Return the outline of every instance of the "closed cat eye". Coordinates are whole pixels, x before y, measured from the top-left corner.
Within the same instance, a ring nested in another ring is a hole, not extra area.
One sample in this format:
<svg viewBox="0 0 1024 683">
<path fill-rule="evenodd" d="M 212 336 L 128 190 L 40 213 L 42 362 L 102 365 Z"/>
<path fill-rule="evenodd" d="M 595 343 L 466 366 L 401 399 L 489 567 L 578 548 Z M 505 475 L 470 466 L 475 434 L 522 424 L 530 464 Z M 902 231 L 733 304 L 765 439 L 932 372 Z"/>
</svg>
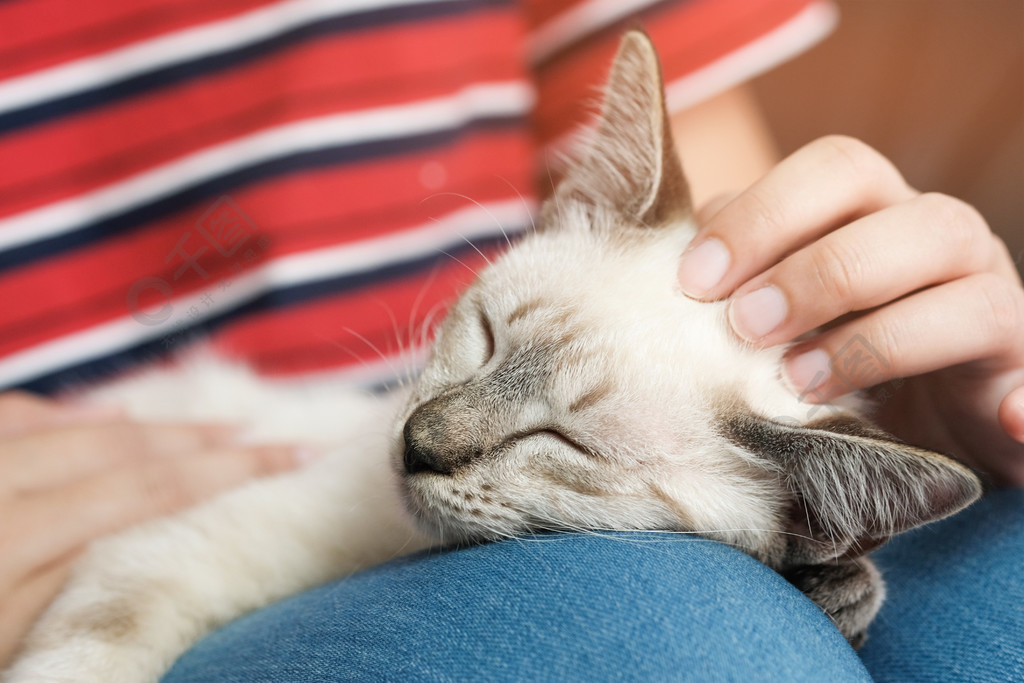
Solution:
<svg viewBox="0 0 1024 683">
<path fill-rule="evenodd" d="M 597 457 L 592 450 L 585 447 L 559 430 L 551 428 L 538 430 L 523 436 L 545 436 L 553 438 L 559 441 L 573 449 L 578 451 L 588 456 Z"/>
</svg>

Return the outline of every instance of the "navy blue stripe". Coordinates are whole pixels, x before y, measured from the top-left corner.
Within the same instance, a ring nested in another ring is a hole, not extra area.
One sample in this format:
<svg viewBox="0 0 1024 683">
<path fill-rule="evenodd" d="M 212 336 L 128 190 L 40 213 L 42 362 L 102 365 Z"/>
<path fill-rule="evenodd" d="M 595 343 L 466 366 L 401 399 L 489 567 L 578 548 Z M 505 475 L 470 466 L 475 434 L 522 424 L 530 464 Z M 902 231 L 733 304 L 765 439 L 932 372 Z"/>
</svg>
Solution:
<svg viewBox="0 0 1024 683">
<path fill-rule="evenodd" d="M 292 29 L 259 42 L 249 44 L 230 51 L 205 56 L 134 76 L 104 86 L 0 114 L 0 135 L 57 118 L 75 114 L 154 90 L 242 65 L 304 42 L 330 35 L 367 30 L 383 25 L 401 23 L 410 23 L 511 5 L 513 0 L 452 0 L 440 2 L 385 8 L 319 20 Z M 358 68 L 358 65 L 339 65 L 339 68 Z"/>
<path fill-rule="evenodd" d="M 406 154 L 426 149 L 450 145 L 461 137 L 476 131 L 514 129 L 525 125 L 525 115 L 475 119 L 459 127 L 409 137 L 385 139 L 296 153 L 265 161 L 185 188 L 175 193 L 125 212 L 96 222 L 82 228 L 0 252 L 0 274 L 9 269 L 23 267 L 27 264 L 126 233 L 173 214 L 260 181 L 330 166 L 355 163 L 381 157 Z"/>
<path fill-rule="evenodd" d="M 63 368 L 20 383 L 11 387 L 48 395 L 97 383 L 119 372 L 128 370 L 181 351 L 190 340 L 198 340 L 209 335 L 226 324 L 255 313 L 292 307 L 332 295 L 424 273 L 441 261 L 467 254 L 475 253 L 472 246 L 461 240 L 444 247 L 448 255 L 440 252 L 426 256 L 390 264 L 382 268 L 344 275 L 329 279 L 256 294 L 254 298 L 218 315 L 184 328 L 176 328 L 176 342 L 169 347 L 164 337 L 145 342 L 125 350 Z M 475 243 L 478 248 L 503 245 L 506 241 L 503 235 L 477 239 Z"/>
</svg>

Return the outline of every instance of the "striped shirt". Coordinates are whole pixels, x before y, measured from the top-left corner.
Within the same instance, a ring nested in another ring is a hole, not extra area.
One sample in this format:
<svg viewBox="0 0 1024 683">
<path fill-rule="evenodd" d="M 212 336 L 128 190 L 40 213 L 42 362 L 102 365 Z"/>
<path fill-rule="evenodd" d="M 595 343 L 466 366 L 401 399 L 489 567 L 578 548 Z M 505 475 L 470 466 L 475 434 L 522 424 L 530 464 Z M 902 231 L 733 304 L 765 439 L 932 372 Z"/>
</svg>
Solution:
<svg viewBox="0 0 1024 683">
<path fill-rule="evenodd" d="M 586 120 L 623 28 L 640 22 L 648 29 L 662 56 L 670 108 L 679 110 L 739 83 L 818 41 L 835 23 L 834 7 L 819 0 L 57 0 L 11 0 L 0 4 L 0 388 L 20 387 L 48 393 L 137 364 L 173 355 L 198 337 L 270 374 L 332 371 L 351 381 L 383 382 L 425 346 L 422 332 L 484 261 L 484 255 L 530 225 L 539 160 Z"/>
</svg>

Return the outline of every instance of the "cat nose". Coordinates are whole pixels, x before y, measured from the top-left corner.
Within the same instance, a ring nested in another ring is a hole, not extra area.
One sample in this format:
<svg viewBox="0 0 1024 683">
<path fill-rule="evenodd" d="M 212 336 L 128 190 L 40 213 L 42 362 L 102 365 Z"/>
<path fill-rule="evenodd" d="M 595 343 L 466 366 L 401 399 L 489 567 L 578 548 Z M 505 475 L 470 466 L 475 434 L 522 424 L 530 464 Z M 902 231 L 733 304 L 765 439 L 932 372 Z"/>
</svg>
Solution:
<svg viewBox="0 0 1024 683">
<path fill-rule="evenodd" d="M 411 474 L 422 472 L 432 472 L 440 474 L 451 474 L 451 470 L 445 463 L 444 459 L 428 446 L 414 438 L 412 431 L 413 420 L 409 419 L 404 426 L 403 435 L 405 447 L 403 461 L 406 473 Z"/>
</svg>

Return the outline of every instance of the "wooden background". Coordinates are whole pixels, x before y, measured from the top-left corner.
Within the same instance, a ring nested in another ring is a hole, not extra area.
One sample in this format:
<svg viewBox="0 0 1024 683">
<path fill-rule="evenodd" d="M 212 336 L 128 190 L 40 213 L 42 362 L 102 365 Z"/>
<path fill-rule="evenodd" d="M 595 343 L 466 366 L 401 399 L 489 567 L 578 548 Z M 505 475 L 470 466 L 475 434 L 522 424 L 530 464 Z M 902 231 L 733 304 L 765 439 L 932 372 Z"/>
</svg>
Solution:
<svg viewBox="0 0 1024 683">
<path fill-rule="evenodd" d="M 838 0 L 841 19 L 836 32 L 812 50 L 756 80 L 754 84 L 783 153 L 789 153 L 805 143 L 826 133 L 844 133 L 863 139 L 894 161 L 914 187 L 956 195 L 977 207 L 1008 244 L 1020 271 L 1024 265 L 1024 0 Z"/>
</svg>

